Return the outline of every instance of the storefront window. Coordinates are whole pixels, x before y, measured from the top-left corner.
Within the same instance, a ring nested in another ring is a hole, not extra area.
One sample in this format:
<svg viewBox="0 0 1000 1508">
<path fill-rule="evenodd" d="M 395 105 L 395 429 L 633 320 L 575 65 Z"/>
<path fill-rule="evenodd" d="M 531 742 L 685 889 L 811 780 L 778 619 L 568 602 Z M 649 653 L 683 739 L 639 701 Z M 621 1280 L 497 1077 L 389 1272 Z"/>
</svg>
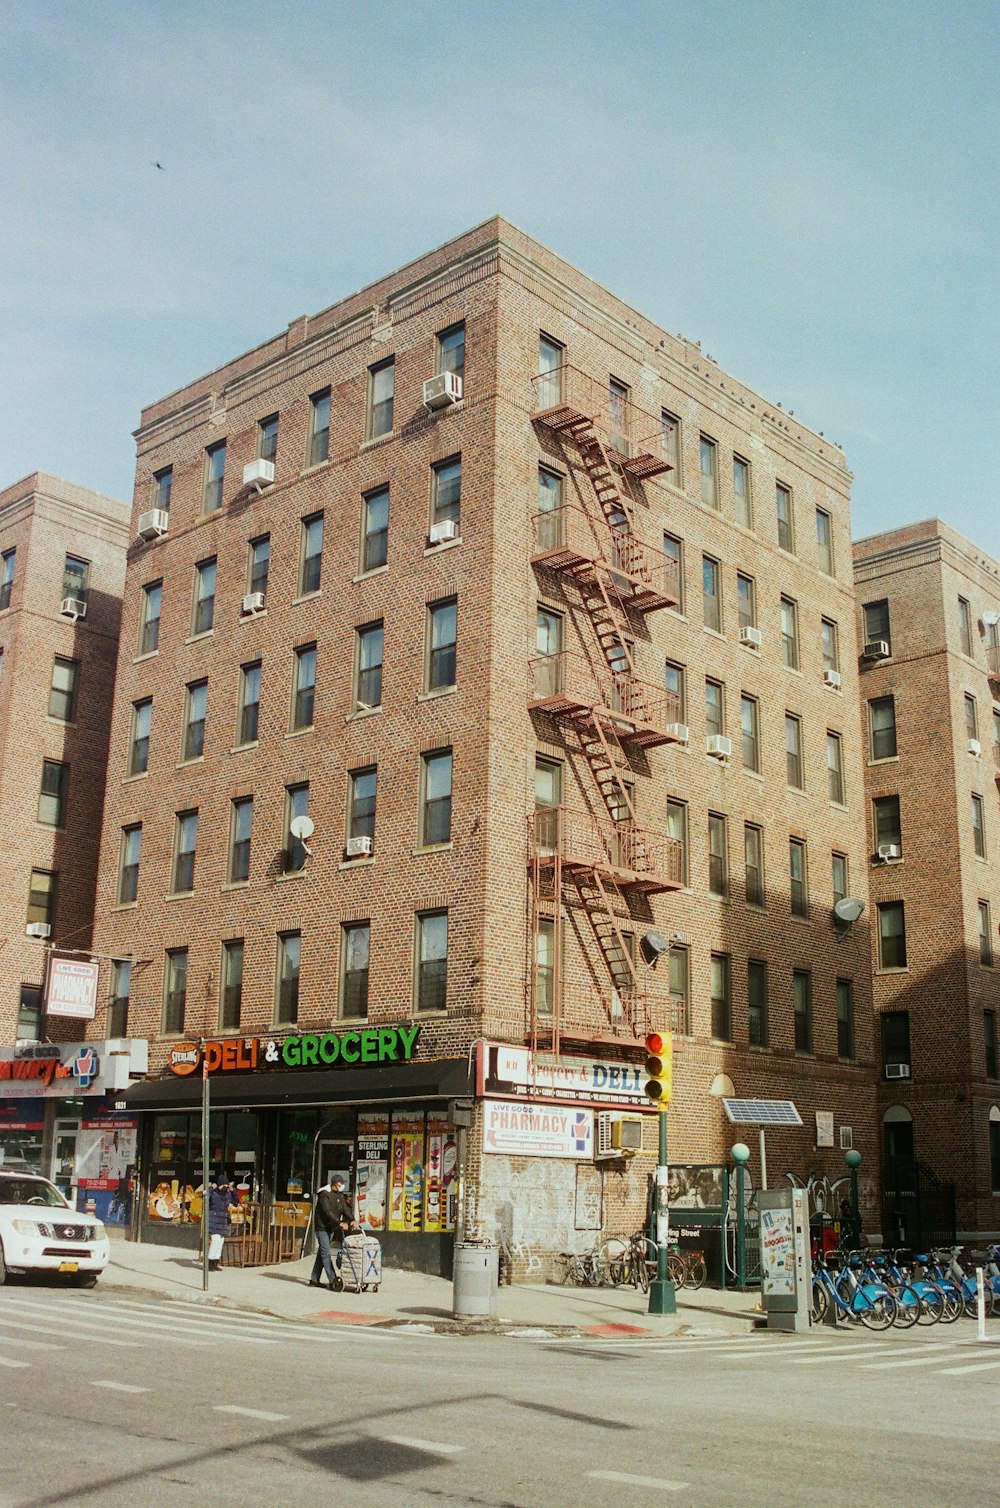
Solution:
<svg viewBox="0 0 1000 1508">
<path fill-rule="evenodd" d="M 147 1214 L 151 1221 L 182 1224 L 201 1221 L 203 1197 L 201 1114 L 164 1114 L 155 1116 L 151 1157 L 151 1170 Z M 223 1167 L 236 1186 L 241 1202 L 254 1199 L 257 1193 L 255 1176 L 257 1152 L 258 1117 L 255 1111 L 214 1112 L 210 1118 L 209 1173 Z"/>
<path fill-rule="evenodd" d="M 0 1101 L 0 1166 L 6 1169 L 41 1173 L 45 1107 L 43 1099 L 26 1099 Z"/>
</svg>

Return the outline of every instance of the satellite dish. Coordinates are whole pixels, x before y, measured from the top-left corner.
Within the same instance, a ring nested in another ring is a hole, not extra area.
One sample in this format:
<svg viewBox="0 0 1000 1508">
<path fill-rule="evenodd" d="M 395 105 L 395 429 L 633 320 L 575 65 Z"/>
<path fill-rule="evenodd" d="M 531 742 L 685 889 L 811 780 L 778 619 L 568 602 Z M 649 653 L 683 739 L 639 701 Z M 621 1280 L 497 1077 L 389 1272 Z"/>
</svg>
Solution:
<svg viewBox="0 0 1000 1508">
<path fill-rule="evenodd" d="M 988 626 L 992 627 L 1000 623 L 1000 613 L 992 610 L 983 613 L 983 623 Z"/>
<path fill-rule="evenodd" d="M 650 930 L 645 933 L 642 940 L 644 945 L 650 953 L 657 957 L 668 950 L 669 944 L 665 934 L 658 930 Z"/>
<path fill-rule="evenodd" d="M 312 836 L 315 829 L 315 825 L 312 819 L 307 815 L 301 815 L 292 819 L 289 826 L 289 831 L 294 838 L 304 843 Z"/>
<path fill-rule="evenodd" d="M 847 925 L 853 924 L 861 915 L 865 908 L 865 903 L 857 898 L 845 897 L 836 903 L 834 907 L 834 915 L 838 921 Z"/>
</svg>

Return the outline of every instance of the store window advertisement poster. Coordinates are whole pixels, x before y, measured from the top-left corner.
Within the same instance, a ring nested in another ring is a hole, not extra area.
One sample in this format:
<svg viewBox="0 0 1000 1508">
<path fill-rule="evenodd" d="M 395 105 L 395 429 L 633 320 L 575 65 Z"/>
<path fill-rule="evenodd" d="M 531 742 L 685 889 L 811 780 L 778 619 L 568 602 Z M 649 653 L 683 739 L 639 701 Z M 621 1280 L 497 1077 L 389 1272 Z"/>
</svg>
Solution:
<svg viewBox="0 0 1000 1508">
<path fill-rule="evenodd" d="M 424 1208 L 424 1230 L 429 1231 L 454 1231 L 457 1208 L 457 1137 L 455 1128 L 448 1121 L 428 1119 L 426 1130 L 426 1190 Z"/>
<path fill-rule="evenodd" d="M 394 1117 L 392 1123 L 391 1148 L 391 1197 L 388 1225 L 389 1231 L 420 1231 L 424 1191 L 424 1119 L 423 1114 Z"/>
<path fill-rule="evenodd" d="M 356 1178 L 356 1217 L 359 1224 L 369 1230 L 380 1231 L 385 1229 L 386 1217 L 389 1140 L 389 1116 L 387 1112 L 364 1112 L 358 1116 Z"/>
</svg>

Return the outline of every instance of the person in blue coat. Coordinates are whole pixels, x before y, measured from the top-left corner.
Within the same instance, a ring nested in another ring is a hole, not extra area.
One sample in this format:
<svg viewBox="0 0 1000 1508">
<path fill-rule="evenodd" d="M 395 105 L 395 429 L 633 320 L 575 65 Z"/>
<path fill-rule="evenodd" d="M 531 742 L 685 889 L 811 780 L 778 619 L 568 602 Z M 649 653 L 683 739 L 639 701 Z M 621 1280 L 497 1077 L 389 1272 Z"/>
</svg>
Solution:
<svg viewBox="0 0 1000 1508">
<path fill-rule="evenodd" d="M 209 1270 L 216 1271 L 220 1270 L 224 1240 L 230 1229 L 231 1184 L 223 1169 L 213 1177 L 208 1194 Z"/>
</svg>

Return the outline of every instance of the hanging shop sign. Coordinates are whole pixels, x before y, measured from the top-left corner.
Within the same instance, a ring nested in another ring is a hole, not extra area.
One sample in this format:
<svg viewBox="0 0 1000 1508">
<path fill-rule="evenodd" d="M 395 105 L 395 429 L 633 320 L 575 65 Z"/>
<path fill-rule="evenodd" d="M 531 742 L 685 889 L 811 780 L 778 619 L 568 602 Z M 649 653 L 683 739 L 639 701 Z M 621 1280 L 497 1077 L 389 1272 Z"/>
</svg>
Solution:
<svg viewBox="0 0 1000 1508">
<path fill-rule="evenodd" d="M 81 961 L 57 957 L 51 957 L 49 965 L 45 1010 L 49 1017 L 70 1017 L 92 1021 L 95 1017 L 98 986 L 99 966 L 97 962 Z"/>
<path fill-rule="evenodd" d="M 593 1159 L 593 1112 L 560 1105 L 515 1105 L 499 1102 L 485 1101 L 483 1117 L 483 1153 L 580 1159 Z"/>
<path fill-rule="evenodd" d="M 333 1068 L 350 1068 L 412 1061 L 420 1029 L 419 1024 L 369 1028 L 338 1033 L 298 1034 L 281 1039 L 267 1038 L 230 1038 L 199 1043 L 178 1043 L 168 1052 L 168 1068 L 177 1076 L 187 1076 L 205 1069 L 209 1075 L 221 1073 Z"/>
<path fill-rule="evenodd" d="M 651 1107 L 643 1089 L 645 1077 L 643 1065 L 579 1057 L 563 1057 L 557 1062 L 523 1047 L 482 1043 L 478 1047 L 477 1070 L 477 1089 L 480 1097 L 555 1100 L 618 1107 L 627 1105 L 646 1110 Z"/>
<path fill-rule="evenodd" d="M 0 1093 L 4 1098 L 61 1097 L 96 1096 L 127 1087 L 131 1080 L 146 1073 L 148 1066 L 148 1043 L 143 1039 L 114 1039 L 90 1043 L 36 1044 L 14 1049 L 0 1049 Z"/>
</svg>

